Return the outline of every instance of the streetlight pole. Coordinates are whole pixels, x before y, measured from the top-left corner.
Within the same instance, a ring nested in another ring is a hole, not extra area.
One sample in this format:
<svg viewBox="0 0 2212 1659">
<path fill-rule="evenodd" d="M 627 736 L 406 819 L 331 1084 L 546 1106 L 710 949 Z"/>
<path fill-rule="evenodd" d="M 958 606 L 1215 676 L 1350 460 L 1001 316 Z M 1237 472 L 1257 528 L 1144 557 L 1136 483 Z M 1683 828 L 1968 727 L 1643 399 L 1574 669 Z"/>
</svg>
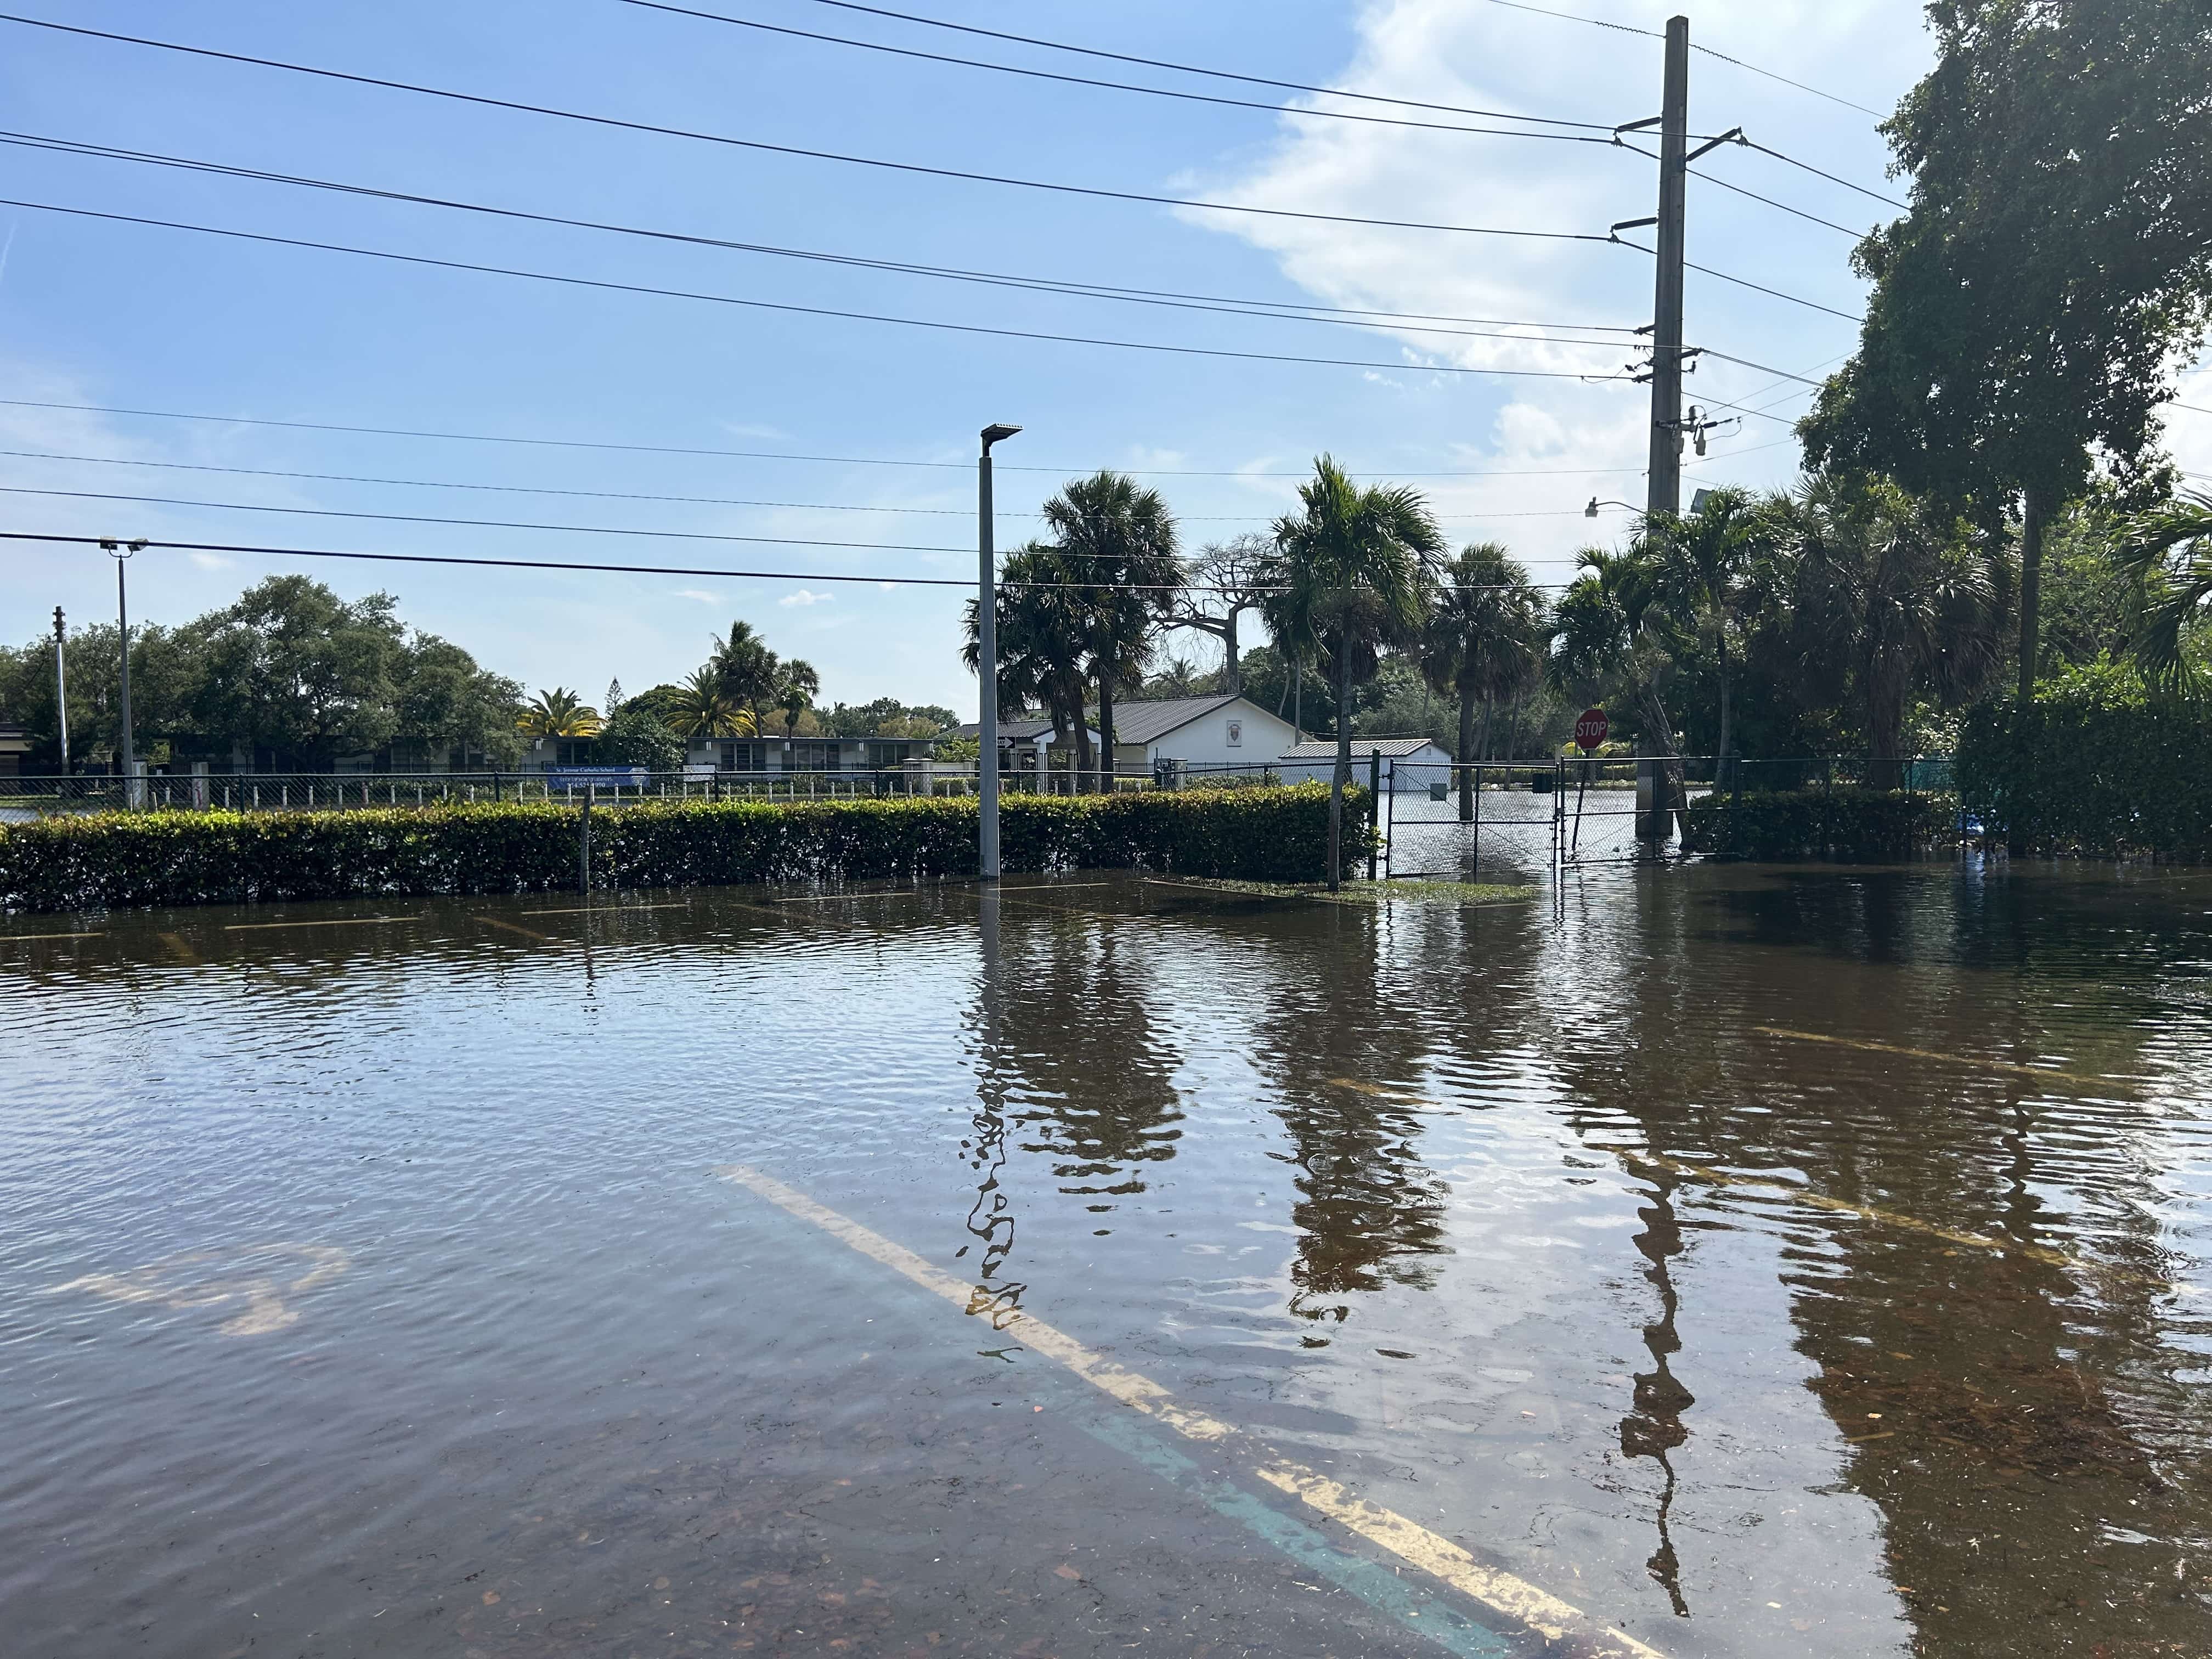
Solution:
<svg viewBox="0 0 2212 1659">
<path fill-rule="evenodd" d="M 995 560 L 992 458 L 993 444 L 1017 434 L 1022 428 L 995 422 L 981 429 L 978 477 L 979 574 L 978 607 L 980 879 L 995 883 L 1001 876 L 999 811 L 1000 803 L 999 702 L 995 629 Z"/>
<path fill-rule="evenodd" d="M 116 560 L 120 644 L 120 750 L 126 805 L 134 809 L 142 803 L 135 754 L 130 672 L 130 637 L 125 576 L 127 561 L 146 544 L 142 539 L 124 544 L 104 540 L 102 545 Z"/>
<path fill-rule="evenodd" d="M 65 667 L 65 619 L 63 607 L 57 606 L 54 611 L 54 651 L 57 688 L 57 709 L 60 773 L 66 777 L 70 771 L 70 752 Z"/>
</svg>

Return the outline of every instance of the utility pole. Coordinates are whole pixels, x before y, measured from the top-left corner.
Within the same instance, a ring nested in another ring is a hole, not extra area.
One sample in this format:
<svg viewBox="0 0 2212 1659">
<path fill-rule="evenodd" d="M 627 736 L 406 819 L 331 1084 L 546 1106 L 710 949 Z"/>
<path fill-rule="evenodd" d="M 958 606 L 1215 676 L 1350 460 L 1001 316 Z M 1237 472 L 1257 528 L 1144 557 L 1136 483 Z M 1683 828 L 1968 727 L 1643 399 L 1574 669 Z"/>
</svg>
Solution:
<svg viewBox="0 0 2212 1659">
<path fill-rule="evenodd" d="M 1682 344 L 1686 236 L 1689 19 L 1680 15 L 1669 19 L 1666 26 L 1657 221 L 1652 370 L 1652 413 L 1649 449 L 1647 511 L 1678 513 L 1680 502 Z"/>
<path fill-rule="evenodd" d="M 57 709 L 60 773 L 66 777 L 70 771 L 70 753 L 65 665 L 65 618 L 63 608 L 58 605 L 54 611 L 54 647 L 57 689 Z"/>
<path fill-rule="evenodd" d="M 1021 427 L 995 422 L 981 430 L 978 477 L 979 584 L 978 587 L 979 763 L 979 878 L 987 883 L 998 881 L 1002 874 L 1000 846 L 1000 763 L 998 726 L 999 697 L 995 630 L 995 559 L 992 457 L 992 445 L 1018 434 Z"/>
</svg>

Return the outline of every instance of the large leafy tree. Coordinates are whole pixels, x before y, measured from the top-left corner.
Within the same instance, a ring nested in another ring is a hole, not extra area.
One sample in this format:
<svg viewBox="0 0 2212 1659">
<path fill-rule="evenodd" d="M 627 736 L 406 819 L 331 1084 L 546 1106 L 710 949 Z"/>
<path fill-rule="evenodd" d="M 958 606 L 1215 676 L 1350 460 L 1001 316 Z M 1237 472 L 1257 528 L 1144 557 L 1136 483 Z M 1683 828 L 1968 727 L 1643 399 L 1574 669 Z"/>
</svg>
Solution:
<svg viewBox="0 0 2212 1659">
<path fill-rule="evenodd" d="M 1296 659 L 1326 662 L 1337 690 L 1338 757 L 1330 789 L 1328 883 L 1335 891 L 1341 881 L 1343 795 L 1351 775 L 1351 711 L 1353 687 L 1373 678 L 1384 646 L 1411 647 L 1420 639 L 1445 542 L 1425 498 L 1409 486 L 1358 485 L 1326 454 L 1316 459 L 1315 477 L 1299 487 L 1300 510 L 1278 520 L 1262 614 L 1276 642 Z"/>
<path fill-rule="evenodd" d="M 225 734 L 241 747 L 266 755 L 279 769 L 325 769 L 341 755 L 378 750 L 401 734 L 395 698 L 407 674 L 407 638 L 392 596 L 380 592 L 349 604 L 322 584 L 301 575 L 277 575 L 260 582 L 228 607 L 205 615 L 176 631 L 179 647 L 198 660 L 185 716 L 202 734 Z"/>
<path fill-rule="evenodd" d="M 1444 586 L 1430 613 L 1419 645 L 1421 672 L 1431 687 L 1458 700 L 1456 758 L 1460 765 L 1460 819 L 1472 822 L 1474 806 L 1473 762 L 1489 750 L 1490 725 L 1497 702 L 1524 695 L 1540 679 L 1550 635 L 1547 608 L 1528 571 L 1498 543 L 1470 544 L 1443 571 Z M 1480 708 L 1481 737 L 1477 736 L 1477 707 Z"/>
<path fill-rule="evenodd" d="M 2125 484 L 2156 465 L 2157 407 L 2171 395 L 2169 367 L 2203 336 L 2212 284 L 2212 131 L 2204 88 L 2212 82 L 2212 10 L 2182 0 L 1930 0 L 1940 60 L 1885 126 L 1900 170 L 1912 178 L 1911 211 L 1861 243 L 1855 261 L 1874 284 L 1857 356 L 1826 385 L 1803 429 L 1812 463 L 1890 475 L 1912 491 L 1976 503 L 1985 518 L 2016 495 L 2023 502 L 2018 695 L 2027 703 L 2038 667 L 2043 533 L 2059 506 L 2082 493 L 2096 456 Z"/>
<path fill-rule="evenodd" d="M 1066 580 L 1085 585 L 1079 592 L 1087 621 L 1085 635 L 1098 702 L 1102 780 L 1110 779 L 1115 745 L 1114 702 L 1117 690 L 1140 679 L 1159 626 L 1170 617 L 1184 579 L 1173 516 L 1158 492 L 1141 487 L 1127 475 L 1104 471 L 1072 482 L 1043 506 L 1042 513 Z"/>
</svg>

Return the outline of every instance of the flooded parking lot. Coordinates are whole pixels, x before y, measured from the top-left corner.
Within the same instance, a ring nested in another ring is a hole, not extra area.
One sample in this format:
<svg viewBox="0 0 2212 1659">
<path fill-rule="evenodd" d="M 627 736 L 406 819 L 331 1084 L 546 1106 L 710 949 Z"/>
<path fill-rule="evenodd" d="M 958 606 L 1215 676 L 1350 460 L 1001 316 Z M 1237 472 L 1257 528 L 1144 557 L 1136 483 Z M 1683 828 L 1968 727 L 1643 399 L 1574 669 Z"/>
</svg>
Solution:
<svg viewBox="0 0 2212 1659">
<path fill-rule="evenodd" d="M 1717 867 L 1574 872 L 1533 901 L 1486 907 L 1325 904 L 1113 876 L 826 896 L 755 890 L 9 920 L 0 932 L 8 1039 L 0 1094 L 0 1606 L 9 1653 L 38 1656 L 869 1654 L 2201 1655 L 2212 1650 L 2211 878 L 1944 864 L 1883 869 Z"/>
</svg>

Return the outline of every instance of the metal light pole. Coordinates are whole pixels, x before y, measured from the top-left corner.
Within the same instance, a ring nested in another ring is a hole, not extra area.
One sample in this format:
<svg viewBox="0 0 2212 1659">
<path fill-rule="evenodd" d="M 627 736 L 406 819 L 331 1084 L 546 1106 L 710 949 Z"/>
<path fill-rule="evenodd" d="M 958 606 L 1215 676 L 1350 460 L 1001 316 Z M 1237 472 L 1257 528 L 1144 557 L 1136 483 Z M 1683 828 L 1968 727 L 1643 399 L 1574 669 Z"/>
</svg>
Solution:
<svg viewBox="0 0 2212 1659">
<path fill-rule="evenodd" d="M 996 882 L 1001 876 L 999 811 L 1000 799 L 999 708 L 995 628 L 995 556 L 991 450 L 994 443 L 1018 434 L 1021 427 L 995 422 L 981 429 L 978 472 L 979 550 L 978 632 L 979 715 L 979 793 L 980 811 L 979 877 L 985 882 Z"/>
<path fill-rule="evenodd" d="M 138 783 L 135 750 L 130 677 L 130 632 L 127 617 L 126 562 L 146 544 L 142 539 L 124 544 L 104 540 L 102 545 L 117 561 L 120 662 L 120 750 L 126 805 L 134 809 L 142 804 L 142 792 Z"/>
<path fill-rule="evenodd" d="M 54 647 L 57 688 L 57 709 L 60 773 L 66 777 L 70 770 L 70 754 L 64 647 L 65 643 L 65 619 L 63 607 L 57 606 L 54 611 Z"/>
</svg>

